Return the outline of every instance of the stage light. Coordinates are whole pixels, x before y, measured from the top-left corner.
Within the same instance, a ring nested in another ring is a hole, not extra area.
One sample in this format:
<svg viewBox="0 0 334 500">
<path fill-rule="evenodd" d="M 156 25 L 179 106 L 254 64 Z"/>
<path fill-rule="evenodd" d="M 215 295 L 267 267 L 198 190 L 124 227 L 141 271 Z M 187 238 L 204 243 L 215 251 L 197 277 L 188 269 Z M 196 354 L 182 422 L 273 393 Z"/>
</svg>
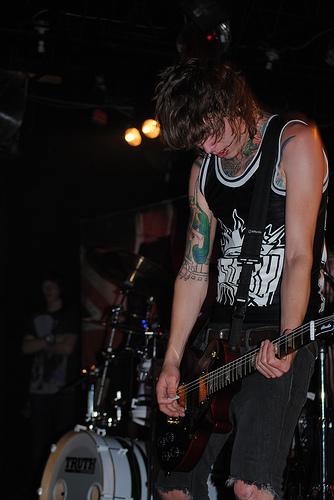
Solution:
<svg viewBox="0 0 334 500">
<path fill-rule="evenodd" d="M 160 134 L 160 125 L 156 120 L 152 119 L 148 119 L 143 122 L 142 127 L 142 131 L 145 136 L 149 138 L 153 139 L 157 138 Z"/>
<path fill-rule="evenodd" d="M 136 147 L 140 145 L 142 141 L 142 138 L 140 133 L 138 129 L 136 128 L 128 128 L 125 132 L 125 133 L 124 137 L 126 142 L 131 146 Z"/>
</svg>

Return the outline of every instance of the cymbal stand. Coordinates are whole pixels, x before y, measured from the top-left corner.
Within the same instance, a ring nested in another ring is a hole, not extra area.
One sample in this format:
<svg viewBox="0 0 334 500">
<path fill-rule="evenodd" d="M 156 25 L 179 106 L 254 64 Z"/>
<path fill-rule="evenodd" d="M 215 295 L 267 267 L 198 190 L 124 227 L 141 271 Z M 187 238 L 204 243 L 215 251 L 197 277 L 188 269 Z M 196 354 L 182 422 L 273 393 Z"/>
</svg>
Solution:
<svg viewBox="0 0 334 500">
<path fill-rule="evenodd" d="M 107 325 L 110 323 L 111 329 L 108 341 L 104 355 L 105 360 L 102 372 L 100 386 L 97 394 L 96 405 L 97 409 L 101 406 L 107 375 L 110 362 L 113 356 L 113 347 L 112 347 L 116 331 L 116 327 L 119 322 L 119 316 L 122 310 L 122 306 L 121 304 L 112 308 L 110 313 L 106 319 Z M 124 298 L 120 301 L 123 302 Z"/>
</svg>

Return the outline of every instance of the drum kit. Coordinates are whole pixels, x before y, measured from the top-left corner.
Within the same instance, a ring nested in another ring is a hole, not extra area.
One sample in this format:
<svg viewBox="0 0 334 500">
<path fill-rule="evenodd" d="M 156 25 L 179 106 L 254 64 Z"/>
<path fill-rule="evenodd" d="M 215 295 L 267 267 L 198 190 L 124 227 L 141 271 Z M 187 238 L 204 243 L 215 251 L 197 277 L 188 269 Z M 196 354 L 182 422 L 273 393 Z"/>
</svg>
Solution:
<svg viewBox="0 0 334 500">
<path fill-rule="evenodd" d="M 41 500 L 75 500 L 124 499 L 145 500 L 153 498 L 153 481 L 155 466 L 152 458 L 155 439 L 154 422 L 156 368 L 159 354 L 163 352 L 165 339 L 163 332 L 162 318 L 167 318 L 169 313 L 166 309 L 170 304 L 172 280 L 166 271 L 146 257 L 125 252 L 114 252 L 94 250 L 87 252 L 88 263 L 103 277 L 120 289 L 119 298 L 98 321 L 88 317 L 83 319 L 104 326 L 105 333 L 104 346 L 97 356 L 96 363 L 84 371 L 85 414 L 84 421 L 62 437 L 51 449 L 38 493 Z M 120 346 L 114 348 L 114 338 L 121 331 L 124 340 Z"/>
</svg>

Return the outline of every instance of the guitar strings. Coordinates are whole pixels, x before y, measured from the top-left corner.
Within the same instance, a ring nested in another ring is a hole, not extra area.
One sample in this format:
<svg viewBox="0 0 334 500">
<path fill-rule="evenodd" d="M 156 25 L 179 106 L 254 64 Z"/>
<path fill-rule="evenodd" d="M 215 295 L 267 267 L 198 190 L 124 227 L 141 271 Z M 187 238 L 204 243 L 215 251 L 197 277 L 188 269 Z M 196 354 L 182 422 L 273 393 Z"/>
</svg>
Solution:
<svg viewBox="0 0 334 500">
<path fill-rule="evenodd" d="M 182 390 L 186 389 L 190 393 L 198 387 L 200 383 L 206 383 L 207 379 L 212 378 L 212 383 L 218 378 L 225 372 L 231 371 L 237 368 L 240 368 L 242 364 L 246 365 L 246 362 L 255 362 L 255 356 L 259 351 L 259 349 L 255 349 L 226 365 L 224 365 L 209 373 L 204 375 L 198 379 L 182 386 L 181 385 Z M 305 333 L 304 330 L 308 329 L 308 325 L 302 325 L 296 329 L 293 334 L 288 335 L 286 339 L 285 335 L 278 338 L 273 341 L 274 345 L 278 344 L 280 346 L 290 340 L 293 340 L 301 334 Z M 319 319 L 316 323 L 316 326 L 319 326 L 324 323 L 328 322 L 328 316 L 327 319 L 323 318 Z M 226 385 L 228 385 L 235 380 L 226 379 Z M 236 372 L 236 379 L 238 378 L 238 374 Z M 252 364 L 251 367 L 255 367 Z"/>
<path fill-rule="evenodd" d="M 212 377 L 212 383 L 216 381 L 226 372 L 234 370 L 250 362 L 250 368 L 254 368 L 253 362 L 254 363 L 256 355 L 259 351 L 259 347 L 234 360 L 208 373 L 197 379 L 186 384 L 182 384 L 178 390 L 179 395 L 186 390 L 187 394 L 197 389 L 201 383 L 207 383 L 208 379 Z M 292 340 L 292 341 L 296 339 L 296 337 L 301 336 L 309 330 L 309 323 L 296 328 L 294 332 L 290 334 L 281 336 L 274 340 L 273 344 L 279 347 L 284 344 Z M 334 316 L 330 316 L 325 318 L 320 318 L 314 322 L 314 326 L 320 326 L 330 320 Z M 232 381 L 231 377 L 225 380 L 225 385 L 228 385 L 238 379 L 239 375 L 236 371 L 236 376 Z M 321 334 L 319 333 L 314 336 L 316 337 Z"/>
<path fill-rule="evenodd" d="M 187 389 L 188 393 L 196 390 L 200 383 L 206 383 L 209 378 L 215 379 L 220 377 L 224 374 L 237 368 L 243 364 L 245 365 L 249 362 L 254 362 L 256 355 L 259 351 L 259 348 L 252 350 L 239 358 L 235 360 L 230 362 L 226 365 L 219 367 L 211 372 L 204 375 L 198 379 L 182 386 L 181 390 Z M 280 337 L 274 340 L 273 344 L 282 344 L 286 342 L 286 338 Z M 290 335 L 290 338 L 295 338 L 301 333 L 302 327 L 298 327 L 294 334 Z M 226 379 L 226 385 L 234 381 L 230 379 Z"/>
<path fill-rule="evenodd" d="M 251 367 L 253 367 L 253 363 L 255 360 L 256 355 L 259 351 L 259 347 L 249 352 L 240 358 L 230 362 L 226 365 L 219 367 L 211 372 L 205 374 L 200 378 L 188 383 L 181 386 L 181 391 L 186 390 L 188 394 L 196 390 L 199 385 L 203 383 L 207 383 L 208 379 L 211 378 L 213 383 L 215 379 L 221 378 L 221 376 L 237 368 L 243 364 L 245 365 L 249 362 L 251 363 Z M 230 378 L 225 381 L 227 386 L 228 384 L 234 381 Z M 274 341 L 274 344 L 279 343 L 280 338 Z M 296 332 L 293 336 L 297 336 Z"/>
</svg>

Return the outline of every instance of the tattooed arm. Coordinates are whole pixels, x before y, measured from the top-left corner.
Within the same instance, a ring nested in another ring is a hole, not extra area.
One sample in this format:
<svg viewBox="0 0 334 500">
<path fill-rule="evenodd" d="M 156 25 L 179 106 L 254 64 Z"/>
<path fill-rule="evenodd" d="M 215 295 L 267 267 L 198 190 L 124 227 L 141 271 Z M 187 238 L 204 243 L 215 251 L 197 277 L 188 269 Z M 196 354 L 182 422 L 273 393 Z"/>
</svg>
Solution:
<svg viewBox="0 0 334 500">
<path fill-rule="evenodd" d="M 175 401 L 168 398 L 174 398 L 179 381 L 179 367 L 187 340 L 196 321 L 207 293 L 208 285 L 209 263 L 216 226 L 216 221 L 198 187 L 200 160 L 196 159 L 192 167 L 189 184 L 189 193 L 190 215 L 186 241 L 186 248 L 183 262 L 175 282 L 170 334 L 162 371 L 157 384 L 157 398 L 160 410 L 170 416 L 176 416 L 183 415 L 184 409 Z"/>
</svg>

